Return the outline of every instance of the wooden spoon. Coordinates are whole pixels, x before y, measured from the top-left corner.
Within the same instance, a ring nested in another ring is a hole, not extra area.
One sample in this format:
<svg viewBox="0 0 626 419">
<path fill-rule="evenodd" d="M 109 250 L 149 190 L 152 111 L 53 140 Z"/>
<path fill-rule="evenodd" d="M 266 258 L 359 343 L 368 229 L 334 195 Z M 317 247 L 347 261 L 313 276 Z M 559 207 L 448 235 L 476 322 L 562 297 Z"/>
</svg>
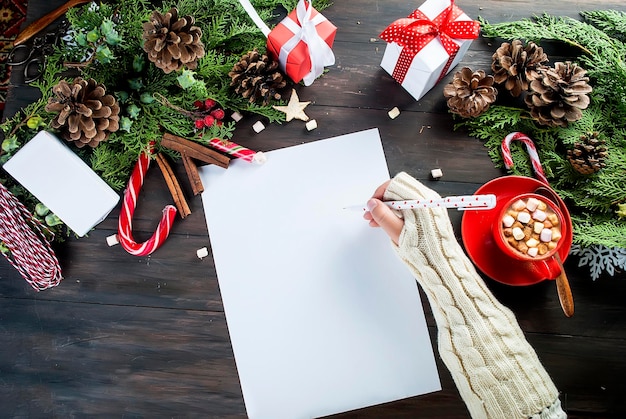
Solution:
<svg viewBox="0 0 626 419">
<path fill-rule="evenodd" d="M 23 43 L 24 43 L 44 29 L 61 16 L 69 9 L 76 6 L 90 2 L 92 0 L 70 0 L 53 11 L 52 11 L 28 25 L 24 30 L 20 32 L 13 42 L 14 47 Z"/>
<path fill-rule="evenodd" d="M 574 304 L 571 290 L 559 252 L 555 252 L 555 257 L 560 269 L 560 273 L 555 279 L 559 300 L 564 313 L 566 317 L 571 317 L 574 313 Z M 562 209 L 559 198 L 554 191 L 546 187 L 540 186 L 534 192 L 538 194 L 547 197 L 561 209 Z"/>
<path fill-rule="evenodd" d="M 566 317 L 572 317 L 574 313 L 574 305 L 573 298 L 571 290 L 565 271 L 561 258 L 558 252 L 555 253 L 555 258 L 560 268 L 560 273 L 555 279 L 557 290 L 558 295 L 561 306 Z"/>
</svg>

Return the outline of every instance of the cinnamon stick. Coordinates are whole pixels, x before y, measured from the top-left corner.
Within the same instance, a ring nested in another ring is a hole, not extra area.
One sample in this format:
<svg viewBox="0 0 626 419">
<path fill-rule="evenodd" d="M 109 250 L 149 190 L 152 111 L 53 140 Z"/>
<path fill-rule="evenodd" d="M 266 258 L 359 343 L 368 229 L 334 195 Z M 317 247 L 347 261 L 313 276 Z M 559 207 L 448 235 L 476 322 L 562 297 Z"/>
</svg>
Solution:
<svg viewBox="0 0 626 419">
<path fill-rule="evenodd" d="M 192 158 L 211 164 L 215 164 L 226 169 L 230 163 L 230 158 L 216 151 L 195 142 L 165 132 L 161 140 L 161 146 L 171 149 Z"/>
<path fill-rule="evenodd" d="M 194 196 L 199 194 L 203 192 L 204 188 L 198 172 L 197 167 L 191 159 L 187 154 L 183 152 L 182 157 L 183 164 L 191 185 Z"/>
<path fill-rule="evenodd" d="M 187 217 L 191 212 L 178 181 L 174 174 L 170 165 L 162 154 L 161 152 L 156 155 L 156 160 L 163 175 L 166 183 L 174 201 L 174 203 L 182 219 Z"/>
</svg>

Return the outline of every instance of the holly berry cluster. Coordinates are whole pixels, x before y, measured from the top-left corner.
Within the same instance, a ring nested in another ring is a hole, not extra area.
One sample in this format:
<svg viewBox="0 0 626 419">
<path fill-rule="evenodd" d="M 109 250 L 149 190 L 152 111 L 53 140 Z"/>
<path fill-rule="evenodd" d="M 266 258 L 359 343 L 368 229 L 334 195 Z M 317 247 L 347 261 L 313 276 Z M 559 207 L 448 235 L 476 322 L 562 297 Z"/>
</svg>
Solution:
<svg viewBox="0 0 626 419">
<path fill-rule="evenodd" d="M 218 106 L 216 101 L 210 98 L 203 100 L 197 100 L 194 102 L 194 106 L 200 114 L 198 118 L 194 121 L 196 129 L 201 129 L 213 126 L 214 124 L 221 125 L 225 114 L 224 110 Z"/>
</svg>

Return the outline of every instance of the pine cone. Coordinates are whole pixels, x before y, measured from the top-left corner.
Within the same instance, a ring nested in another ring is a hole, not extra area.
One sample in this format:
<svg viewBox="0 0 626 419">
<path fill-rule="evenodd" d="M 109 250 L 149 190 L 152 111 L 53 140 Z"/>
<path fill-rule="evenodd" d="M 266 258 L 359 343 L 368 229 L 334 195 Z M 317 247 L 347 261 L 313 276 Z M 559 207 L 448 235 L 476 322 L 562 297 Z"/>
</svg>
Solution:
<svg viewBox="0 0 626 419">
<path fill-rule="evenodd" d="M 547 68 L 541 71 L 540 77 L 531 82 L 529 94 L 525 97 L 525 101 L 533 118 L 542 125 L 566 127 L 568 123 L 578 120 L 583 116 L 581 110 L 588 107 L 590 100 L 586 93 L 592 92 L 592 87 L 587 83 L 589 80 L 584 69 L 571 62 L 556 62 L 554 68 Z"/>
<path fill-rule="evenodd" d="M 512 96 L 517 97 L 524 91 L 528 90 L 530 82 L 538 77 L 538 70 L 543 68 L 548 59 L 542 48 L 530 41 L 525 47 L 520 40 L 515 40 L 510 43 L 502 43 L 492 57 L 493 61 L 491 67 L 494 74 L 495 83 L 500 84 L 504 83 L 504 87 L 510 92 Z"/>
<path fill-rule="evenodd" d="M 149 21 L 143 24 L 144 51 L 148 53 L 149 60 L 166 73 L 178 70 L 183 66 L 192 69 L 197 69 L 197 60 L 205 55 L 204 45 L 201 41 L 202 33 L 201 29 L 194 25 L 194 18 L 189 15 L 179 19 L 177 8 L 172 8 L 163 16 L 157 11 L 153 11 Z"/>
<path fill-rule="evenodd" d="M 592 174 L 597 172 L 606 166 L 605 160 L 608 154 L 604 139 L 600 139 L 597 132 L 580 136 L 581 142 L 576 142 L 573 149 L 567 151 L 567 158 L 577 172 L 584 174 Z"/>
<path fill-rule="evenodd" d="M 242 56 L 238 63 L 236 63 L 228 74 L 231 79 L 230 86 L 235 86 L 235 92 L 245 98 L 249 99 L 250 104 L 261 100 L 263 105 L 268 105 L 272 99 L 278 100 L 282 97 L 280 91 L 287 86 L 287 80 L 283 73 L 279 70 L 279 63 L 270 59 L 267 55 L 261 54 L 255 49 Z"/>
<path fill-rule="evenodd" d="M 465 118 L 478 116 L 487 110 L 497 97 L 497 89 L 493 87 L 494 81 L 494 77 L 486 74 L 483 70 L 473 72 L 469 67 L 464 67 L 454 75 L 453 81 L 444 87 L 444 95 L 447 99 L 447 104 L 451 111 L 460 115 Z"/>
<path fill-rule="evenodd" d="M 61 130 L 61 137 L 81 148 L 87 145 L 95 147 L 101 142 L 107 140 L 110 134 L 119 129 L 119 115 L 120 107 L 114 96 L 106 94 L 105 86 L 97 83 L 94 79 L 85 80 L 81 78 L 76 78 L 71 85 L 64 79 L 52 88 L 54 96 L 49 98 L 48 103 L 45 108 L 46 111 L 59 113 L 51 122 L 51 127 Z"/>
</svg>

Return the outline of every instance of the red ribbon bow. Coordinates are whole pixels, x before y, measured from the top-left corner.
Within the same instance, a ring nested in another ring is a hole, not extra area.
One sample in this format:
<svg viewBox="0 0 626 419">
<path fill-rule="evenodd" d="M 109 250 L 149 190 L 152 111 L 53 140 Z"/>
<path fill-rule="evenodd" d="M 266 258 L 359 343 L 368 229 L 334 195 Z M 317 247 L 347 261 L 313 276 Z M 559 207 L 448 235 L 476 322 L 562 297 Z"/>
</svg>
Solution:
<svg viewBox="0 0 626 419">
<path fill-rule="evenodd" d="M 431 21 L 421 10 L 417 9 L 407 17 L 396 20 L 381 33 L 379 37 L 388 42 L 394 42 L 403 48 L 393 73 L 392 77 L 402 84 L 412 61 L 419 51 L 433 40 L 439 38 L 444 48 L 450 57 L 440 75 L 439 79 L 445 76 L 460 47 L 453 39 L 476 39 L 479 33 L 480 25 L 478 21 L 454 21 L 464 12 L 454 4 L 454 0 L 450 0 L 450 5 Z"/>
</svg>

